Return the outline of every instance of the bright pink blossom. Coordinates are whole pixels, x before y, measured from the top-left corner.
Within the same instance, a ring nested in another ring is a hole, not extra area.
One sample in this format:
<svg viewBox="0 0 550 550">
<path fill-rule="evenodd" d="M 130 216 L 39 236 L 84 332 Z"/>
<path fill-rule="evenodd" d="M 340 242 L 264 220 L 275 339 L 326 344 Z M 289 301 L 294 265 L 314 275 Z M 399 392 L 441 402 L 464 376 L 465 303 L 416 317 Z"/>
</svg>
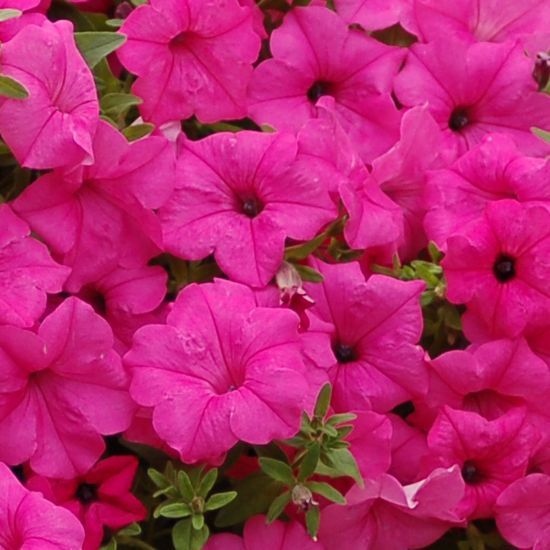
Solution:
<svg viewBox="0 0 550 550">
<path fill-rule="evenodd" d="M 188 118 L 194 114 L 203 122 L 240 118 L 246 115 L 246 88 L 252 72 L 252 63 L 256 60 L 260 45 L 259 36 L 254 32 L 251 9 L 240 6 L 237 0 L 216 0 L 208 3 L 203 0 L 154 0 L 140 6 L 130 14 L 121 28 L 121 32 L 127 36 L 129 40 L 116 52 L 124 67 L 139 77 L 131 90 L 145 101 L 140 108 L 144 118 L 157 124 Z"/>
<path fill-rule="evenodd" d="M 317 260 L 311 263 L 325 278 L 321 284 L 306 283 L 305 288 L 315 301 L 315 306 L 309 310 L 323 324 L 307 338 L 306 353 L 319 367 L 328 368 L 329 378 L 333 385 L 333 406 L 339 412 L 372 408 L 378 412 L 386 412 L 415 395 L 423 395 L 427 387 L 427 374 L 422 361 L 423 351 L 417 344 L 422 330 L 422 317 L 419 299 L 424 286 L 420 281 L 405 282 L 381 275 L 373 275 L 365 280 L 358 263 L 330 265 Z"/>
<path fill-rule="evenodd" d="M 132 456 L 112 456 L 104 460 L 101 460 L 84 475 L 69 480 L 48 478 L 34 475 L 29 478 L 26 485 L 30 489 L 41 492 L 48 500 L 71 511 L 80 521 L 85 529 L 86 537 L 81 550 L 96 550 L 101 544 L 104 532 L 104 526 L 116 530 L 146 518 L 147 512 L 144 506 L 131 492 L 132 486 L 138 465 L 137 459 Z"/>
<path fill-rule="evenodd" d="M 457 513 L 461 516 L 471 519 L 492 517 L 496 500 L 500 493 L 514 481 L 525 475 L 529 461 L 539 437 L 537 433 L 526 420 L 525 410 L 521 408 L 513 408 L 497 419 L 490 421 L 474 412 L 454 410 L 445 406 L 437 418 L 428 435 L 429 454 L 425 457 L 425 470 L 430 471 L 435 467 L 449 467 L 455 465 L 460 467 L 466 486 L 464 497 L 457 507 Z"/>
<path fill-rule="evenodd" d="M 346 506 L 330 505 L 322 511 L 319 539 L 328 549 L 344 549 L 353 548 L 357 550 L 399 550 L 425 547 L 435 541 L 450 528 L 461 523 L 461 518 L 452 512 L 464 494 L 464 484 L 457 466 L 447 469 L 436 469 L 426 478 L 412 485 L 402 486 L 396 479 L 389 475 L 384 475 L 376 480 L 366 480 L 364 490 L 355 485 L 346 495 L 347 502 Z"/>
<path fill-rule="evenodd" d="M 0 324 L 8 324 L 24 327 L 31 327 L 43 312 L 46 306 L 46 293 L 53 293 L 60 292 L 63 284 L 70 273 L 69 269 L 54 262 L 45 246 L 36 240 L 30 237 L 30 229 L 27 224 L 17 217 L 12 211 L 8 205 L 0 205 Z"/>
<path fill-rule="evenodd" d="M 249 91 L 250 115 L 259 124 L 267 123 L 281 130 L 297 131 L 307 120 L 315 115 L 315 104 L 320 97 L 327 95 L 334 97 L 339 120 L 358 148 L 364 160 L 369 161 L 391 147 L 398 138 L 400 116 L 390 96 L 393 77 L 397 72 L 405 54 L 404 50 L 383 45 L 359 30 L 350 30 L 343 19 L 327 8 L 313 6 L 294 9 L 286 15 L 283 24 L 271 34 L 270 47 L 273 58 L 263 62 L 255 70 Z"/>
<path fill-rule="evenodd" d="M 187 286 L 179 295 L 165 325 L 153 325 L 141 328 L 134 336 L 134 345 L 124 358 L 132 372 L 131 394 L 141 406 L 154 407 L 153 425 L 159 436 L 180 454 L 183 461 L 191 463 L 200 460 L 218 461 L 239 440 L 259 444 L 290 437 L 298 431 L 303 403 L 308 398 L 309 387 L 305 378 L 298 331 L 298 316 L 289 310 L 257 307 L 253 292 L 243 285 L 220 280 L 213 283 Z"/>
<path fill-rule="evenodd" d="M 515 337 L 522 332 L 528 323 L 541 319 L 550 312 L 550 279 L 547 274 L 550 267 L 550 213 L 546 208 L 536 205 L 524 205 L 512 200 L 503 200 L 491 203 L 486 207 L 483 217 L 472 222 L 448 239 L 448 252 L 442 263 L 447 281 L 447 297 L 453 303 L 465 303 L 469 307 L 465 322 L 470 323 L 468 316 L 476 323 L 484 323 L 493 336 Z M 475 326 L 468 328 L 468 334 L 475 332 Z"/>
<path fill-rule="evenodd" d="M 92 166 L 79 166 L 69 171 L 56 170 L 41 177 L 23 192 L 14 203 L 14 208 L 50 247 L 56 258 L 73 268 L 66 287 L 69 291 L 76 292 L 84 285 L 98 280 L 119 266 L 130 268 L 140 267 L 153 256 L 159 253 L 162 242 L 160 223 L 152 210 L 161 206 L 167 199 L 174 185 L 174 146 L 164 138 L 155 136 L 128 143 L 124 136 L 107 123 L 100 122 L 93 144 L 96 161 Z"/>
<path fill-rule="evenodd" d="M 478 43 L 469 45 L 457 40 L 447 39 L 443 41 L 412 45 L 404 68 L 395 79 L 395 92 L 398 99 L 403 105 L 410 107 L 428 102 L 430 112 L 441 128 L 445 146 L 454 149 L 457 158 L 479 142 L 485 134 L 492 132 L 509 134 L 523 153 L 542 156 L 549 153 L 549 145 L 531 133 L 531 126 L 550 127 L 550 97 L 537 91 L 537 85 L 532 76 L 533 63 L 525 54 L 521 45 L 514 43 L 493 44 L 489 43 Z"/>
<path fill-rule="evenodd" d="M 5 550 L 81 550 L 84 537 L 84 532 L 82 526 L 75 516 L 63 508 L 54 505 L 37 492 L 32 492 L 23 487 L 5 464 L 0 463 L 0 485 L 2 489 L 0 493 L 0 549 Z"/>
<path fill-rule="evenodd" d="M 404 5 L 404 0 L 334 0 L 334 5 L 338 14 L 349 24 L 357 23 L 369 30 L 383 29 L 391 26 L 398 22 Z"/>
<path fill-rule="evenodd" d="M 245 523 L 243 538 L 230 534 L 220 534 L 211 536 L 203 550 L 321 550 L 325 550 L 323 544 L 313 541 L 299 522 L 293 521 L 285 523 L 278 520 L 268 525 L 265 516 L 254 516 Z"/>
<path fill-rule="evenodd" d="M 53 23 L 46 21 L 41 26 L 29 25 L 22 28 L 13 39 L 2 45 L 1 61 L 3 74 L 16 79 L 28 89 L 29 96 L 26 100 L 4 99 L 0 102 L 0 134 L 18 161 L 24 166 L 37 169 L 45 169 L 71 165 L 81 162 L 89 164 L 93 158 L 92 141 L 98 122 L 98 101 L 93 76 L 76 47 L 74 41 L 72 24 L 66 20 Z"/>
<path fill-rule="evenodd" d="M 550 546 L 550 476 L 536 473 L 518 480 L 512 484 L 499 496 L 495 510 L 496 521 L 499 531 L 508 542 L 521 549 L 547 550 Z"/>
<path fill-rule="evenodd" d="M 186 259 L 201 259 L 213 253 L 220 267 L 231 279 L 258 287 L 265 286 L 277 272 L 283 259 L 283 253 L 286 236 L 298 240 L 310 240 L 326 224 L 336 218 L 336 207 L 328 195 L 327 178 L 308 170 L 316 161 L 297 162 L 297 142 L 291 134 L 248 132 L 218 133 L 196 142 L 183 139 L 179 142 L 178 179 L 174 193 L 159 213 L 163 228 L 165 248 L 168 252 Z"/>
<path fill-rule="evenodd" d="M 127 391 L 128 379 L 118 355 L 112 350 L 113 342 L 112 332 L 106 321 L 95 314 L 91 307 L 75 298 L 69 298 L 42 322 L 37 333 L 9 326 L 0 327 L 0 375 L 2 379 L 0 398 L 0 459 L 10 464 L 19 464 L 30 459 L 31 468 L 39 474 L 67 479 L 86 472 L 106 449 L 101 434 L 110 435 L 128 428 L 134 408 Z"/>
</svg>

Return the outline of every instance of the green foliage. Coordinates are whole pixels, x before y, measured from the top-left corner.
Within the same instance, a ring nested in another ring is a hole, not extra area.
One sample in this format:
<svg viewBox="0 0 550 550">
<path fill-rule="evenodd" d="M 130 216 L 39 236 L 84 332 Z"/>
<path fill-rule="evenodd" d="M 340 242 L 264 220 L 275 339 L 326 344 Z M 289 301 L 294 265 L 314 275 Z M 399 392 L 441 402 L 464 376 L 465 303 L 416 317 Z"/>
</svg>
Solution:
<svg viewBox="0 0 550 550">
<path fill-rule="evenodd" d="M 16 18 L 20 17 L 22 15 L 22 11 L 21 11 L 17 9 L 0 9 L 0 22 L 2 22 Z"/>
<path fill-rule="evenodd" d="M 94 68 L 101 60 L 121 46 L 126 40 L 126 36 L 118 33 L 110 32 L 86 31 L 75 33 L 75 41 L 78 48 L 83 57 L 90 68 Z"/>
<path fill-rule="evenodd" d="M 29 93 L 25 86 L 16 80 L 6 75 L 0 75 L 0 96 L 6 97 L 12 99 L 23 100 L 29 97 Z"/>
</svg>

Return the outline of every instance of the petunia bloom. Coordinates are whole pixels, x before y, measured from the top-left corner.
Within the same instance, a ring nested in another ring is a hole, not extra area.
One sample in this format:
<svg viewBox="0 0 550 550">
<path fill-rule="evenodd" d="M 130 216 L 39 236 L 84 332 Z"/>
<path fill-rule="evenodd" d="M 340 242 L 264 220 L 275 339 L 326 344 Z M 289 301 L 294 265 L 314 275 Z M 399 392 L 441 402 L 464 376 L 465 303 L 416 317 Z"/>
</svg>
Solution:
<svg viewBox="0 0 550 550">
<path fill-rule="evenodd" d="M 27 88 L 30 96 L 24 100 L 9 99 L 3 98 L 0 102 L 0 134 L 20 164 L 28 168 L 45 169 L 67 166 L 81 162 L 88 164 L 93 160 L 92 140 L 98 123 L 99 111 L 97 93 L 92 74 L 75 46 L 72 25 L 69 21 L 45 22 L 41 26 L 25 25 L 13 39 L 2 45 L 1 61 L 3 74 L 14 78 Z"/>
<path fill-rule="evenodd" d="M 404 0 L 334 0 L 334 5 L 338 14 L 349 24 L 357 23 L 368 30 L 373 30 L 387 28 L 399 22 L 404 5 Z"/>
<path fill-rule="evenodd" d="M 75 298 L 69 298 L 41 322 L 37 334 L 19 328 L 6 326 L 0 327 L 0 375 L 2 382 L 0 389 L 0 459 L 10 464 L 19 464 L 30 459 L 30 466 L 37 474 L 68 479 L 86 472 L 103 453 L 105 446 L 102 436 L 121 432 L 129 426 L 135 406 L 127 393 L 128 379 L 118 355 L 112 350 L 113 342 L 112 332 L 106 321 L 94 313 L 91 307 Z"/>
<path fill-rule="evenodd" d="M 194 114 L 203 122 L 214 122 L 221 119 L 237 119 L 246 115 L 246 88 L 252 72 L 252 63 L 256 60 L 260 46 L 260 39 L 253 28 L 252 10 L 240 6 L 237 0 L 218 0 L 211 2 L 200 0 L 154 0 L 140 6 L 128 16 L 120 30 L 129 39 L 116 53 L 126 69 L 139 76 L 131 91 L 144 100 L 140 109 L 145 119 L 156 124 L 188 118 Z"/>
<path fill-rule="evenodd" d="M 40 492 L 50 501 L 69 510 L 78 518 L 84 527 L 86 536 L 81 550 L 96 550 L 101 544 L 104 532 L 104 526 L 114 530 L 118 530 L 132 523 L 144 520 L 148 512 L 141 502 L 130 492 L 138 465 L 138 460 L 132 456 L 111 456 L 95 464 L 85 475 L 71 479 L 53 479 L 35 475 L 31 476 L 26 483 L 27 488 Z"/>
<path fill-rule="evenodd" d="M 509 134 L 523 153 L 542 157 L 549 152 L 549 145 L 531 133 L 531 126 L 550 127 L 550 97 L 538 92 L 538 87 L 532 76 L 532 63 L 519 44 L 507 42 L 502 44 L 480 43 L 470 45 L 458 40 L 446 39 L 425 44 L 413 44 L 404 67 L 395 79 L 394 88 L 398 100 L 407 108 L 428 102 L 430 111 L 442 131 L 444 148 L 452 148 L 457 158 L 482 140 L 483 135 L 492 132 Z"/>
<path fill-rule="evenodd" d="M 131 394 L 140 405 L 153 408 L 153 427 L 163 441 L 178 452 L 184 462 L 191 463 L 201 460 L 219 462 L 225 453 L 240 440 L 257 445 L 293 436 L 299 430 L 300 416 L 309 391 L 298 332 L 299 317 L 291 310 L 257 307 L 253 292 L 247 286 L 221 280 L 212 283 L 187 285 L 180 293 L 165 325 L 152 325 L 141 328 L 135 333 L 133 348 L 125 355 L 125 361 L 132 372 Z"/>
<path fill-rule="evenodd" d="M 152 136 L 130 143 L 121 133 L 105 122 L 100 122 L 93 144 L 96 161 L 92 166 L 78 166 L 69 171 L 56 170 L 41 177 L 25 190 L 14 203 L 14 209 L 50 247 L 56 258 L 73 268 L 66 286 L 67 291 L 76 292 L 84 285 L 96 281 L 119 266 L 130 268 L 140 267 L 152 257 L 158 254 L 162 245 L 161 226 L 153 210 L 161 206 L 167 199 L 174 185 L 175 156 L 172 144 L 162 137 Z"/>
<path fill-rule="evenodd" d="M 339 121 L 357 146 L 363 159 L 368 162 L 391 147 L 399 137 L 400 115 L 391 98 L 392 81 L 405 55 L 405 50 L 384 45 L 356 29 L 349 29 L 345 21 L 332 11 L 324 7 L 312 6 L 294 9 L 286 15 L 282 25 L 272 33 L 269 46 L 274 57 L 261 63 L 255 70 L 249 90 L 249 111 L 251 118 L 260 124 L 266 123 L 280 130 L 298 131 L 304 123 L 315 115 L 315 103 L 323 96 L 329 95 L 334 98 Z"/>
<path fill-rule="evenodd" d="M 308 166 L 315 166 L 315 161 L 297 162 L 297 141 L 291 134 L 242 131 L 237 133 L 218 133 L 196 142 L 181 139 L 179 143 L 178 168 L 178 179 L 175 190 L 159 214 L 163 226 L 164 242 L 167 251 L 184 259 L 201 259 L 213 253 L 221 269 L 232 279 L 257 287 L 263 287 L 271 280 L 281 265 L 286 236 L 297 240 L 310 240 L 326 224 L 337 217 L 336 207 L 328 194 L 327 178 L 308 171 Z"/>
<path fill-rule="evenodd" d="M 56 506 L 47 500 L 39 493 L 30 491 L 23 487 L 7 466 L 0 462 L 0 485 L 3 489 L 0 493 L 0 549 L 5 550 L 81 550 L 84 537 L 84 532 L 81 524 L 74 515 L 61 507 Z"/>
<path fill-rule="evenodd" d="M 46 293 L 53 293 L 60 292 L 63 284 L 70 273 L 70 269 L 60 265 L 53 261 L 46 247 L 41 243 L 30 237 L 30 229 L 26 223 L 15 215 L 9 206 L 5 204 L 0 206 L 0 295 L 0 325 L 7 324 L 28 328 L 32 326 L 43 312 L 46 306 Z"/>
</svg>

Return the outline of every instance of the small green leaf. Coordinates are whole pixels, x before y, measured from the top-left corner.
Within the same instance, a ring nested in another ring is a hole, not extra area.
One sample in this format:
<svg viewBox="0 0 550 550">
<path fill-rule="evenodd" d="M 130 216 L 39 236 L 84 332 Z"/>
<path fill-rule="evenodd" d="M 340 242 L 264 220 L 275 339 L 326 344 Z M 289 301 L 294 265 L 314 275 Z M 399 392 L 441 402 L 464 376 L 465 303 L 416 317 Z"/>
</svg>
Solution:
<svg viewBox="0 0 550 550">
<path fill-rule="evenodd" d="M 298 481 L 303 481 L 308 478 L 314 473 L 316 468 L 319 461 L 320 453 L 320 446 L 319 442 L 315 442 L 307 451 L 304 456 L 300 464 Z"/>
<path fill-rule="evenodd" d="M 171 484 L 168 480 L 162 473 L 157 470 L 153 468 L 148 468 L 147 473 L 148 477 L 152 480 L 155 485 L 161 489 L 165 489 L 171 486 Z"/>
<path fill-rule="evenodd" d="M 113 536 L 109 542 L 109 543 L 101 547 L 100 550 L 117 550 L 117 542 L 115 538 Z"/>
<path fill-rule="evenodd" d="M 357 415 L 352 413 L 339 413 L 341 414 L 336 414 L 330 417 L 329 418 L 326 423 L 330 425 L 335 426 L 341 424 L 350 422 L 356 420 Z"/>
<path fill-rule="evenodd" d="M 106 25 L 113 28 L 117 28 L 121 27 L 124 22 L 124 19 L 116 18 L 112 18 L 114 19 L 109 19 L 105 21 Z"/>
<path fill-rule="evenodd" d="M 191 520 L 192 526 L 194 530 L 199 531 L 203 528 L 204 524 L 204 518 L 203 514 L 194 514 L 191 518 Z"/>
<path fill-rule="evenodd" d="M 89 67 L 92 68 L 102 59 L 120 47 L 126 40 L 126 35 L 113 32 L 87 32 L 76 32 L 74 35 L 76 44 L 79 50 Z"/>
<path fill-rule="evenodd" d="M 17 9 L 0 9 L 0 22 L 3 22 L 12 19 L 20 17 L 22 15 L 22 11 L 21 11 Z"/>
<path fill-rule="evenodd" d="M 192 524 L 190 519 L 184 519 L 175 524 L 172 530 L 172 541 L 176 550 L 201 550 L 208 540 L 209 534 L 209 528 L 205 525 L 199 530 L 192 529 Z"/>
<path fill-rule="evenodd" d="M 285 508 L 290 502 L 292 497 L 290 491 L 286 491 L 273 500 L 268 510 L 267 515 L 267 522 L 271 523 L 281 515 Z"/>
<path fill-rule="evenodd" d="M 545 141 L 550 143 L 550 131 L 546 131 L 538 128 L 533 127 L 531 130 L 535 135 Z"/>
<path fill-rule="evenodd" d="M 316 541 L 320 523 L 320 512 L 318 506 L 314 506 L 308 510 L 306 514 L 306 522 L 307 530 L 312 539 Z"/>
<path fill-rule="evenodd" d="M 333 449 L 327 452 L 326 455 L 330 462 L 329 466 L 333 468 L 342 475 L 351 477 L 356 481 L 359 486 L 363 487 L 364 484 L 355 459 L 349 450 L 345 448 L 341 448 L 337 449 Z"/>
<path fill-rule="evenodd" d="M 183 497 L 189 502 L 193 499 L 195 495 L 195 491 L 191 483 L 190 479 L 188 475 L 184 470 L 180 470 L 177 474 L 177 485 L 180 492 Z"/>
<path fill-rule="evenodd" d="M 329 484 L 324 482 L 309 482 L 307 485 L 311 491 L 322 496 L 331 501 L 340 504 L 345 504 L 346 500 L 344 496 L 337 490 Z"/>
<path fill-rule="evenodd" d="M 147 3 L 147 0 L 130 0 L 132 4 L 136 7 L 140 7 L 139 6 Z"/>
<path fill-rule="evenodd" d="M 110 93 L 103 96 L 100 101 L 101 110 L 105 115 L 118 116 L 122 114 L 132 106 L 141 104 L 143 100 L 129 93 Z"/>
<path fill-rule="evenodd" d="M 218 493 L 211 495 L 207 501 L 206 500 L 205 511 L 209 511 L 218 509 L 223 507 L 228 504 L 235 499 L 237 495 L 237 491 L 227 491 L 229 492 Z"/>
<path fill-rule="evenodd" d="M 153 124 L 145 123 L 141 124 L 134 124 L 129 126 L 125 128 L 122 132 L 129 141 L 134 141 L 141 138 L 146 136 L 152 132 L 155 128 Z"/>
<path fill-rule="evenodd" d="M 205 498 L 211 490 L 215 483 L 217 479 L 218 475 L 218 470 L 214 468 L 208 471 L 202 479 L 199 485 L 198 489 L 197 494 Z"/>
<path fill-rule="evenodd" d="M 142 531 L 141 526 L 137 523 L 132 523 L 126 527 L 118 531 L 117 530 L 117 535 L 130 536 L 135 536 L 140 535 Z"/>
<path fill-rule="evenodd" d="M 332 392 L 332 388 L 330 383 L 326 383 L 321 389 L 318 395 L 315 406 L 314 412 L 314 416 L 320 418 L 324 418 L 328 411 L 330 405 Z"/>
<path fill-rule="evenodd" d="M 192 513 L 190 507 L 186 503 L 180 502 L 175 502 L 173 503 L 170 502 L 161 504 L 155 509 L 154 516 L 157 517 L 161 516 L 168 518 L 179 518 L 188 517 Z"/>
<path fill-rule="evenodd" d="M 12 99 L 25 99 L 29 97 L 29 93 L 25 86 L 16 80 L 8 76 L 4 75 L 0 75 L 0 96 L 6 97 Z"/>
<path fill-rule="evenodd" d="M 262 471 L 272 478 L 290 486 L 295 483 L 293 472 L 289 465 L 283 462 L 273 459 L 265 457 L 259 458 L 259 460 Z"/>
<path fill-rule="evenodd" d="M 298 272 L 303 281 L 306 281 L 319 283 L 323 281 L 324 279 L 321 273 L 311 267 L 299 264 L 294 264 L 295 268 Z"/>
</svg>

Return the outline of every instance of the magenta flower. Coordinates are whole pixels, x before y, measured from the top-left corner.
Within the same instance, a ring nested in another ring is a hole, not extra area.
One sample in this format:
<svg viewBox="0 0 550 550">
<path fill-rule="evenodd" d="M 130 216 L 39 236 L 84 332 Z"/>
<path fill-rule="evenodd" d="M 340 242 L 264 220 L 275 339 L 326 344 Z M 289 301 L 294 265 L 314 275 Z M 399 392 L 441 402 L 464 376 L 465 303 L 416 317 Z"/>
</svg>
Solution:
<svg viewBox="0 0 550 550">
<path fill-rule="evenodd" d="M 471 519 L 493 517 L 495 501 L 500 493 L 514 481 L 525 475 L 530 457 L 539 438 L 537 433 L 526 420 L 525 410 L 521 408 L 512 409 L 497 419 L 490 421 L 473 412 L 457 411 L 445 406 L 437 418 L 428 435 L 429 454 L 425 459 L 425 468 L 427 472 L 436 467 L 459 466 L 466 485 L 465 494 L 457 508 L 459 516 Z"/>
<path fill-rule="evenodd" d="M 252 10 L 240 6 L 237 0 L 206 2 L 202 0 L 186 0 L 179 2 L 172 0 L 153 0 L 130 13 L 120 31 L 128 36 L 128 41 L 116 52 L 124 67 L 139 77 L 131 90 L 144 100 L 141 111 L 145 119 L 156 124 L 187 118 L 194 114 L 203 122 L 240 118 L 246 115 L 246 89 L 252 73 L 252 63 L 256 60 L 260 46 L 260 37 L 253 31 Z"/>
<path fill-rule="evenodd" d="M 121 432 L 128 427 L 135 407 L 127 392 L 128 380 L 118 355 L 112 350 L 113 338 L 108 323 L 95 314 L 91 307 L 75 298 L 69 298 L 42 322 L 37 333 L 9 326 L 0 327 L 0 375 L 3 381 L 0 393 L 0 459 L 10 464 L 19 464 L 30 459 L 30 465 L 34 471 L 42 475 L 69 479 L 86 472 L 102 454 L 105 448 L 102 436 Z"/>
<path fill-rule="evenodd" d="M 458 157 L 479 142 L 485 134 L 492 132 L 509 134 L 523 153 L 542 156 L 549 153 L 549 145 L 532 134 L 531 127 L 550 127 L 550 97 L 537 91 L 537 85 L 532 76 L 532 62 L 525 54 L 521 45 L 514 43 L 495 44 L 479 43 L 468 45 L 463 42 L 448 39 L 444 41 L 412 45 L 404 68 L 395 79 L 395 92 L 400 102 L 407 107 L 429 103 L 429 109 L 443 132 L 444 146 L 453 149 Z"/>
<path fill-rule="evenodd" d="M 455 37 L 464 40 L 486 42 L 503 42 L 539 33 L 547 33 L 550 26 L 550 5 L 544 0 L 528 0 L 520 2 L 516 0 L 463 0 L 459 2 L 452 0 L 414 0 L 411 20 L 406 23 L 407 28 L 418 36 L 420 40 L 427 42 L 443 38 Z"/>
<path fill-rule="evenodd" d="M 366 29 L 371 30 L 381 29 L 389 27 L 399 22 L 400 17 L 404 4 L 404 0 L 334 0 L 334 4 L 337 12 L 348 24 L 358 23 Z"/>
<path fill-rule="evenodd" d="M 97 96 L 93 76 L 75 46 L 72 25 L 69 21 L 45 22 L 41 26 L 31 25 L 24 26 L 13 39 L 2 45 L 1 63 L 3 73 L 21 82 L 27 89 L 30 95 L 26 100 L 3 99 L 0 103 L 0 133 L 18 161 L 24 166 L 37 169 L 46 169 L 71 165 L 81 162 L 88 164 L 93 160 L 92 141 L 97 126 L 99 113 Z"/>
<path fill-rule="evenodd" d="M 147 510 L 143 505 L 131 492 L 132 486 L 138 465 L 138 460 L 132 456 L 112 456 L 99 462 L 84 475 L 73 479 L 53 479 L 35 475 L 30 477 L 26 484 L 27 488 L 41 492 L 49 501 L 70 511 L 78 518 L 84 527 L 86 536 L 81 550 L 96 550 L 101 544 L 104 533 L 104 526 L 114 530 L 118 530 L 134 522 L 142 521 L 147 516 Z"/>
<path fill-rule="evenodd" d="M 311 264 L 325 277 L 322 284 L 305 284 L 307 292 L 315 301 L 315 306 L 308 311 L 322 322 L 321 328 L 312 322 L 313 331 L 306 340 L 306 354 L 320 367 L 328 366 L 328 374 L 333 386 L 333 405 L 337 412 L 372 409 L 384 413 L 415 395 L 421 396 L 427 390 L 427 374 L 422 360 L 424 351 L 417 345 L 422 329 L 422 317 L 419 299 L 424 286 L 420 281 L 405 282 L 381 275 L 373 275 L 365 280 L 358 263 L 330 265 L 317 260 Z"/>
<path fill-rule="evenodd" d="M 76 292 L 85 284 L 95 282 L 119 266 L 130 268 L 140 267 L 153 256 L 159 253 L 162 242 L 160 223 L 153 211 L 164 203 L 172 190 L 174 177 L 174 153 L 172 144 L 162 137 L 148 137 L 129 144 L 120 133 L 107 123 L 100 122 L 94 141 L 95 163 L 88 167 L 80 166 L 68 171 L 56 170 L 41 177 L 23 192 L 14 203 L 14 208 L 42 238 L 61 261 L 73 268 L 66 287 L 70 292 Z"/>
<path fill-rule="evenodd" d="M 499 531 L 508 542 L 521 549 L 545 550 L 550 547 L 550 476 L 542 474 L 534 473 L 516 481 L 503 491 L 499 497 L 495 509 L 495 517 Z"/>
<path fill-rule="evenodd" d="M 309 119 L 315 115 L 315 104 L 320 97 L 328 95 L 334 98 L 339 120 L 358 148 L 364 161 L 370 161 L 391 147 L 399 137 L 400 116 L 390 96 L 392 83 L 405 54 L 404 50 L 387 46 L 369 37 L 361 31 L 349 29 L 344 20 L 330 10 L 323 7 L 295 8 L 286 15 L 283 24 L 272 33 L 270 43 L 273 59 L 266 60 L 255 69 L 249 92 L 249 115 L 259 124 L 267 123 L 281 130 L 296 131 Z"/>
<path fill-rule="evenodd" d="M 0 463 L 0 484 L 2 488 L 0 495 L 0 547 L 5 550 L 81 550 L 84 537 L 84 532 L 81 524 L 73 514 L 62 508 L 54 505 L 37 492 L 32 492 L 23 487 L 5 464 Z"/>
<path fill-rule="evenodd" d="M 447 297 L 453 303 L 465 303 L 468 307 L 465 323 L 470 323 L 469 318 L 475 323 L 486 325 L 489 333 L 496 337 L 514 337 L 520 334 L 529 322 L 535 323 L 550 311 L 550 280 L 547 276 L 550 258 L 550 212 L 543 207 L 536 205 L 524 205 L 512 200 L 503 200 L 488 204 L 482 218 L 472 222 L 448 239 L 448 252 L 442 263 L 447 281 Z M 475 332 L 475 328 L 469 328 L 468 334 Z"/>
<path fill-rule="evenodd" d="M 218 133 L 196 142 L 183 139 L 179 142 L 178 177 L 175 191 L 159 213 L 163 228 L 165 249 L 169 252 L 185 259 L 201 259 L 213 253 L 221 269 L 232 279 L 257 287 L 265 286 L 276 273 L 283 259 L 283 253 L 286 236 L 298 240 L 310 240 L 326 224 L 337 216 L 336 207 L 328 195 L 328 178 L 307 171 L 316 161 L 298 162 L 296 139 L 289 134 L 249 132 L 244 131 L 237 133 Z"/>
<path fill-rule="evenodd" d="M 36 240 L 30 237 L 30 229 L 27 224 L 17 217 L 12 211 L 8 205 L 0 205 L 0 325 L 7 324 L 28 328 L 32 326 L 46 308 L 47 293 L 53 293 L 60 292 L 63 284 L 70 273 L 69 269 L 54 262 L 45 246 Z"/>
<path fill-rule="evenodd" d="M 376 480 L 366 480 L 364 490 L 355 485 L 346 495 L 347 506 L 331 505 L 322 511 L 319 539 L 328 548 L 333 549 L 340 548 L 362 550 L 402 550 L 406 548 L 422 548 L 434 542 L 451 527 L 460 525 L 462 519 L 453 512 L 464 493 L 464 483 L 456 466 L 448 469 L 436 469 L 426 478 L 412 485 L 402 486 L 396 479 L 389 475 L 384 475 Z"/>
<path fill-rule="evenodd" d="M 265 516 L 254 516 L 247 521 L 244 527 L 243 539 L 236 535 L 225 533 L 211 536 L 203 550 L 325 550 L 323 544 L 312 540 L 308 535 L 302 525 L 296 521 L 288 522 L 276 521 L 268 525 Z"/>
<path fill-rule="evenodd" d="M 218 280 L 214 283 L 187 286 L 179 295 L 165 325 L 145 326 L 135 333 L 133 347 L 124 358 L 132 373 L 131 394 L 141 406 L 154 407 L 153 425 L 160 438 L 179 452 L 182 460 L 191 463 L 201 460 L 217 461 L 240 440 L 255 444 L 265 444 L 275 439 L 283 439 L 294 435 L 299 427 L 302 405 L 308 397 L 309 388 L 305 376 L 298 330 L 299 317 L 289 310 L 257 307 L 253 292 L 244 285 Z"/>
</svg>

